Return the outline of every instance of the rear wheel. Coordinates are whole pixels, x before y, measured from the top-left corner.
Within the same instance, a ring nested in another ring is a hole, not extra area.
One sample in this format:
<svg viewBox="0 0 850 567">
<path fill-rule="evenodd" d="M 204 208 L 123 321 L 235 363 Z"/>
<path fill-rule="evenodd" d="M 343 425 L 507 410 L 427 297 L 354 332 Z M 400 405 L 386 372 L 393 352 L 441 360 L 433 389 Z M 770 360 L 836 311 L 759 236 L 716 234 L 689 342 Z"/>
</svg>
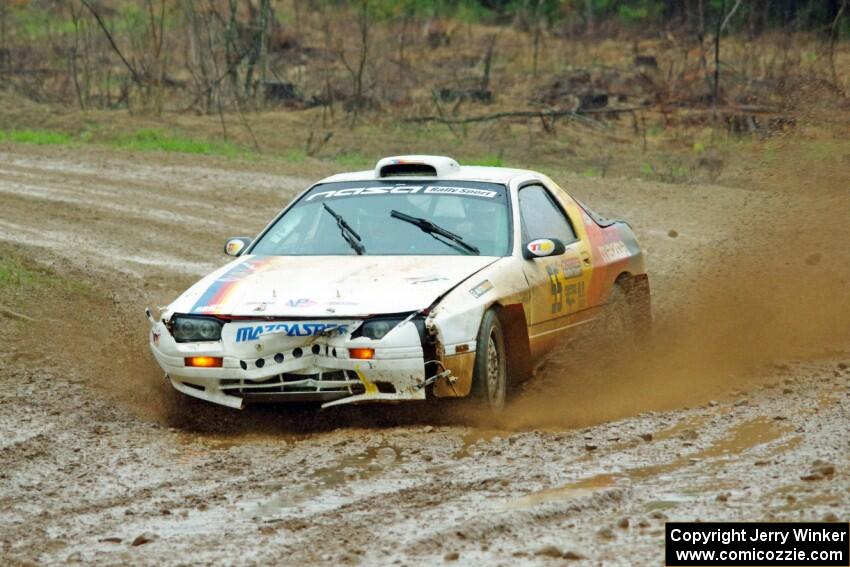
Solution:
<svg viewBox="0 0 850 567">
<path fill-rule="evenodd" d="M 477 349 L 473 377 L 472 395 L 481 405 L 494 412 L 499 412 L 504 408 L 508 387 L 507 368 L 504 335 L 501 323 L 496 311 L 492 309 L 486 312 L 482 320 L 477 339 Z"/>
</svg>

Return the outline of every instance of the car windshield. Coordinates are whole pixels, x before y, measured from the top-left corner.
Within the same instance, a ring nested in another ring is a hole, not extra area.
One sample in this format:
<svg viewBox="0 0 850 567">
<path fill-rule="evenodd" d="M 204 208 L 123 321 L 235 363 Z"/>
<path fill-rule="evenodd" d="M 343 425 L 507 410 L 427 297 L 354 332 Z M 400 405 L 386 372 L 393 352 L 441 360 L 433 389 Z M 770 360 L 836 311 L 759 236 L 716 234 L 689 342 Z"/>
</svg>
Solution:
<svg viewBox="0 0 850 567">
<path fill-rule="evenodd" d="M 251 250 L 256 255 L 459 255 L 505 256 L 509 254 L 510 215 L 506 187 L 500 184 L 468 181 L 411 181 L 403 183 L 396 181 L 365 181 L 318 184 L 303 196 L 260 237 Z"/>
</svg>

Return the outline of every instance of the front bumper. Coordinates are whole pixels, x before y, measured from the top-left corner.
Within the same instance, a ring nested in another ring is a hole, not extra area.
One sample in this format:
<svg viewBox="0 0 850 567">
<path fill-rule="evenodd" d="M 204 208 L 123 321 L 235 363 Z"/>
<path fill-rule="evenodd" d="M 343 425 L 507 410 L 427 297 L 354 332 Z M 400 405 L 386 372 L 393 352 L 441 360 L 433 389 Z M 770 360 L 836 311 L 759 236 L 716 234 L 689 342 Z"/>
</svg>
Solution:
<svg viewBox="0 0 850 567">
<path fill-rule="evenodd" d="M 340 404 L 380 401 L 425 400 L 425 361 L 419 332 L 412 322 L 401 323 L 381 340 L 373 340 L 363 337 L 351 338 L 351 332 L 359 323 L 349 325 L 347 333 L 328 336 L 293 337 L 282 333 L 263 335 L 254 340 L 238 342 L 236 338 L 239 325 L 249 325 L 253 323 L 226 324 L 220 342 L 204 343 L 177 343 L 161 321 L 152 326 L 150 348 L 155 358 L 170 380 L 174 388 L 185 394 L 211 402 L 240 409 L 249 402 L 323 402 L 323 407 Z M 222 366 L 218 368 L 186 367 L 184 359 L 193 356 L 222 357 Z M 374 348 L 374 358 L 366 360 L 350 358 L 349 348 Z"/>
</svg>

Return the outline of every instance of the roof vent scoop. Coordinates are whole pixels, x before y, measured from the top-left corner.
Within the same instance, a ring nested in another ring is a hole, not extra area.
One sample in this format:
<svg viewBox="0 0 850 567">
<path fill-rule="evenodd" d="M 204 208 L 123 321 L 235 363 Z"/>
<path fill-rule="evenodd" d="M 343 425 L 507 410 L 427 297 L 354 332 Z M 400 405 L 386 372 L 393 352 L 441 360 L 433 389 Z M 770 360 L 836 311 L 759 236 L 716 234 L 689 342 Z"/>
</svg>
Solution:
<svg viewBox="0 0 850 567">
<path fill-rule="evenodd" d="M 452 158 L 440 156 L 416 155 L 398 156 L 382 158 L 376 165 L 375 172 L 376 178 L 396 177 L 401 176 L 434 177 L 446 177 L 460 172 L 460 165 Z"/>
</svg>

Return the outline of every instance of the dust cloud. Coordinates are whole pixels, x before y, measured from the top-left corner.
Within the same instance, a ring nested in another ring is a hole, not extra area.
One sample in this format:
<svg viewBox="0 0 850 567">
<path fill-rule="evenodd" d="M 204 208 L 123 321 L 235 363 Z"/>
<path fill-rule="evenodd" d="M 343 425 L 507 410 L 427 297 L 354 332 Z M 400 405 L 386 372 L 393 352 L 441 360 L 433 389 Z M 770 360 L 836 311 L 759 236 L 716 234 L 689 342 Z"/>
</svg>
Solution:
<svg viewBox="0 0 850 567">
<path fill-rule="evenodd" d="M 728 220 L 735 228 L 719 227 L 731 236 L 715 249 L 695 249 L 691 252 L 704 258 L 694 272 L 678 274 L 663 296 L 653 295 L 654 302 L 665 302 L 666 318 L 655 321 L 653 337 L 643 347 L 629 349 L 607 340 L 601 327 L 559 348 L 505 415 L 504 424 L 507 428 L 582 427 L 645 412 L 699 405 L 736 390 L 746 392 L 763 373 L 779 379 L 767 366 L 781 366 L 789 360 L 817 358 L 847 349 L 850 342 L 850 229 L 847 222 L 850 204 L 841 172 L 818 171 L 815 184 L 806 172 L 793 170 L 794 164 L 788 164 L 756 190 L 739 217 Z M 653 262 L 649 257 L 650 281 Z"/>
</svg>

